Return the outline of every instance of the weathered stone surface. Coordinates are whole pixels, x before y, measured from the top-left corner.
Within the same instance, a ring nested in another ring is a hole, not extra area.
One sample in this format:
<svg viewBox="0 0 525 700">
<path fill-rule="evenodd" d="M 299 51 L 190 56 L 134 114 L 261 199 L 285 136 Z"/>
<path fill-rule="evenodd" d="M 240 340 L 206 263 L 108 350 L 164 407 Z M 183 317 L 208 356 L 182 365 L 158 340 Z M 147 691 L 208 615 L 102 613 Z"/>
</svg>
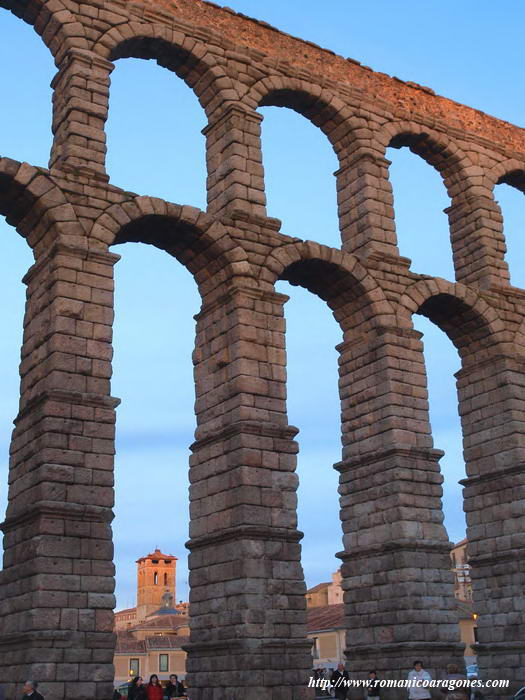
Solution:
<svg viewBox="0 0 525 700">
<path fill-rule="evenodd" d="M 188 668 L 193 700 L 304 700 L 312 696 L 305 684 L 311 664 L 310 645 L 305 639 L 305 591 L 296 514 L 296 429 L 287 423 L 284 297 L 273 289 L 278 278 L 302 285 L 325 300 L 343 330 L 339 350 L 343 451 L 339 465 L 348 659 L 357 676 L 374 666 L 384 678 L 400 677 L 418 656 L 435 675 L 461 653 L 453 608 L 447 539 L 441 511 L 442 480 L 430 430 L 421 340 L 411 324 L 412 313 L 424 313 L 447 333 L 463 358 L 458 387 L 468 477 L 464 487 L 482 677 L 523 681 L 524 654 L 525 527 L 523 517 L 525 443 L 523 377 L 525 348 L 524 293 L 509 286 L 501 213 L 491 190 L 500 181 L 525 190 L 525 141 L 522 130 L 436 95 L 427 88 L 393 79 L 221 7 L 195 0 L 85 3 L 2 0 L 1 4 L 34 26 L 55 57 L 53 144 L 49 171 L 0 158 L 0 211 L 34 249 L 35 264 L 24 278 L 28 286 L 21 365 L 21 401 L 11 446 L 8 511 L 4 525 L 4 568 L 0 575 L 0 675 L 13 699 L 28 676 L 41 680 L 46 700 L 106 700 L 112 693 L 114 574 L 111 536 L 115 401 L 110 395 L 113 306 L 113 242 L 152 242 L 189 268 L 203 299 L 194 352 L 197 428 L 190 465 L 191 493 L 190 553 L 191 623 Z M 116 58 L 145 56 L 174 71 L 195 91 L 207 115 L 208 211 L 131 194 L 106 183 L 104 126 L 108 111 L 109 79 Z M 294 108 L 320 128 L 336 150 L 340 167 L 336 174 L 342 250 L 280 234 L 280 221 L 266 217 L 258 105 Z M 386 147 L 408 147 L 441 173 L 452 203 L 448 209 L 456 279 L 447 281 L 411 273 L 409 260 L 398 255 Z"/>
</svg>

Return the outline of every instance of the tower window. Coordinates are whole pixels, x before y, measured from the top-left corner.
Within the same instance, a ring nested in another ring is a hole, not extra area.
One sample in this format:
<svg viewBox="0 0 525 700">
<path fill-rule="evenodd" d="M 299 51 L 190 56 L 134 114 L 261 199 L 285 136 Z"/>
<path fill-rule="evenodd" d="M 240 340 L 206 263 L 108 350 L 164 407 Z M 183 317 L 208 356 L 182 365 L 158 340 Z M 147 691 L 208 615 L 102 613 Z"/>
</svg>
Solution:
<svg viewBox="0 0 525 700">
<path fill-rule="evenodd" d="M 164 585 L 168 585 L 168 577 L 167 573 L 164 573 Z"/>
<path fill-rule="evenodd" d="M 154 572 L 154 580 L 153 578 L 154 585 L 157 585 L 158 583 L 158 573 L 156 572 Z"/>
</svg>

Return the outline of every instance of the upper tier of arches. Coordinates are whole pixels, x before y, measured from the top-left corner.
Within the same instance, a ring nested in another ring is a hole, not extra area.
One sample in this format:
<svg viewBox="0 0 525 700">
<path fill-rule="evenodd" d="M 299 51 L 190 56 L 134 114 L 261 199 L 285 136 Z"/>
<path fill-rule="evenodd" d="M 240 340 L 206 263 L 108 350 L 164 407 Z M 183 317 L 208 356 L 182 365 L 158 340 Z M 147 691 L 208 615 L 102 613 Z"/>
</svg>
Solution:
<svg viewBox="0 0 525 700">
<path fill-rule="evenodd" d="M 263 57 L 256 63 L 216 33 L 187 27 L 175 20 L 172 25 L 115 8 L 115 18 L 106 17 L 98 11 L 90 17 L 74 14 L 64 0 L 3 0 L 2 5 L 33 26 L 55 58 L 61 78 L 56 81 L 53 160 L 54 169 L 78 172 L 90 167 L 90 153 L 98 153 L 93 173 L 100 178 L 104 171 L 104 124 L 108 113 L 109 77 L 115 60 L 130 57 L 153 59 L 179 76 L 195 92 L 208 119 L 208 133 L 214 128 L 216 137 L 208 139 L 208 148 L 217 150 L 216 133 L 227 128 L 225 120 L 232 109 L 241 116 L 239 141 L 251 155 L 234 158 L 228 147 L 207 160 L 222 177 L 225 190 L 239 190 L 239 183 L 250 180 L 253 163 L 262 163 L 260 139 L 254 134 L 252 117 L 259 106 L 276 105 L 297 111 L 322 131 L 337 155 L 341 169 L 336 172 L 342 249 L 355 255 L 384 254 L 399 257 L 392 213 L 392 197 L 385 154 L 386 147 L 407 147 L 439 171 L 451 200 L 449 219 L 456 281 L 485 287 L 509 283 L 501 212 L 493 194 L 494 186 L 502 181 L 525 191 L 525 159 L 516 154 L 503 154 L 505 143 L 492 148 L 438 119 L 431 126 L 412 114 L 409 120 L 376 104 L 373 112 L 365 94 L 361 100 L 349 89 L 297 71 L 289 65 L 282 68 Z M 77 114 L 89 114 L 90 133 L 85 135 L 86 146 L 78 149 L 78 128 L 73 126 Z M 258 203 L 258 212 L 265 211 L 260 195 L 247 185 L 246 201 Z M 91 96 L 80 97 L 72 77 L 81 75 Z M 213 213 L 228 214 L 228 205 L 238 207 L 238 197 L 231 195 Z M 252 125 L 243 137 L 242 115 Z M 213 189 L 214 172 L 208 172 L 209 188 Z"/>
</svg>

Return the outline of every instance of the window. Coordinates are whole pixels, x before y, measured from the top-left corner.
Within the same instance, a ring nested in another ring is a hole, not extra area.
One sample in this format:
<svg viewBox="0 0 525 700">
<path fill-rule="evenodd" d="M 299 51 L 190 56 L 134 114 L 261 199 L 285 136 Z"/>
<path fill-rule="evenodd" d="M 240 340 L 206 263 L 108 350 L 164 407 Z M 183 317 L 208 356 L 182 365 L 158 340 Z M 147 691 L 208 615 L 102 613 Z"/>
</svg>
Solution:
<svg viewBox="0 0 525 700">
<path fill-rule="evenodd" d="M 168 585 L 168 577 L 167 573 L 164 573 L 164 585 Z"/>
<path fill-rule="evenodd" d="M 159 672 L 168 672 L 169 668 L 168 666 L 169 664 L 169 655 L 167 654 L 160 654 L 159 657 Z"/>
<path fill-rule="evenodd" d="M 139 659 L 135 658 L 131 658 L 129 661 L 129 665 L 130 675 L 132 677 L 139 676 L 140 674 L 140 668 Z"/>
<path fill-rule="evenodd" d="M 158 573 L 156 572 L 154 572 L 154 585 L 157 585 L 158 583 Z"/>
<path fill-rule="evenodd" d="M 314 659 L 318 659 L 319 657 L 318 642 L 318 638 L 313 638 L 312 641 L 312 656 Z"/>
</svg>

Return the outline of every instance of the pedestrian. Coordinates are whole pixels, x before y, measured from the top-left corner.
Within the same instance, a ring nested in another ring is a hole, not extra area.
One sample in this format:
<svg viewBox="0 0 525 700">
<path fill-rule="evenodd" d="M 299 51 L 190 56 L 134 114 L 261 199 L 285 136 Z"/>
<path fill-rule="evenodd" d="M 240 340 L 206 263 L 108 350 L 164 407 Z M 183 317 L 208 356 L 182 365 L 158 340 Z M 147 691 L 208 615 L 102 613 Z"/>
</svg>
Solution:
<svg viewBox="0 0 525 700">
<path fill-rule="evenodd" d="M 319 691 L 317 695 L 330 697 L 330 693 L 328 689 L 328 678 L 326 670 L 324 667 L 319 667 L 318 672 L 318 678 L 320 682 L 321 688 L 320 693 Z"/>
<path fill-rule="evenodd" d="M 0 700 L 5 700 L 5 693 L 4 686 L 2 685 L 0 685 Z"/>
<path fill-rule="evenodd" d="M 477 674 L 474 674 L 470 679 L 471 682 L 469 690 L 470 692 L 470 700 L 483 700 L 484 696 L 481 690 L 478 686 L 479 679 Z"/>
<path fill-rule="evenodd" d="M 145 687 L 143 683 L 143 679 L 140 675 L 133 678 L 130 688 L 128 692 L 128 700 L 147 700 L 147 695 Z"/>
<path fill-rule="evenodd" d="M 164 691 L 162 686 L 156 674 L 152 674 L 146 687 L 147 700 L 163 700 L 164 695 Z"/>
<path fill-rule="evenodd" d="M 348 685 L 349 675 L 345 668 L 344 663 L 339 663 L 337 669 L 332 673 L 331 680 L 332 688 L 334 693 L 334 697 L 338 700 L 346 700 L 348 691 Z"/>
<path fill-rule="evenodd" d="M 22 700 L 44 700 L 43 696 L 37 690 L 38 686 L 37 682 L 31 680 L 27 680 L 23 687 L 23 691 L 24 695 Z"/>
<path fill-rule="evenodd" d="M 409 700 L 426 700 L 431 698 L 431 693 L 428 684 L 431 680 L 431 677 L 429 673 L 423 669 L 422 661 L 416 660 L 413 665 L 413 669 L 409 672 L 408 677 L 409 686 L 408 691 L 408 696 Z"/>
<path fill-rule="evenodd" d="M 380 700 L 380 682 L 378 678 L 375 670 L 371 670 L 368 674 L 368 684 L 365 691 L 365 700 Z"/>
<path fill-rule="evenodd" d="M 180 697 L 186 695 L 185 689 L 182 683 L 178 680 L 178 676 L 175 674 L 171 674 L 169 677 L 169 681 L 166 687 L 165 691 L 165 695 L 168 699 Z"/>
<path fill-rule="evenodd" d="M 455 664 L 449 664 L 447 667 L 447 673 L 444 679 L 445 683 L 440 686 L 441 692 L 446 696 L 447 700 L 470 700 L 470 689 L 468 685 L 468 681 L 466 675 L 460 673 L 459 667 Z"/>
</svg>

